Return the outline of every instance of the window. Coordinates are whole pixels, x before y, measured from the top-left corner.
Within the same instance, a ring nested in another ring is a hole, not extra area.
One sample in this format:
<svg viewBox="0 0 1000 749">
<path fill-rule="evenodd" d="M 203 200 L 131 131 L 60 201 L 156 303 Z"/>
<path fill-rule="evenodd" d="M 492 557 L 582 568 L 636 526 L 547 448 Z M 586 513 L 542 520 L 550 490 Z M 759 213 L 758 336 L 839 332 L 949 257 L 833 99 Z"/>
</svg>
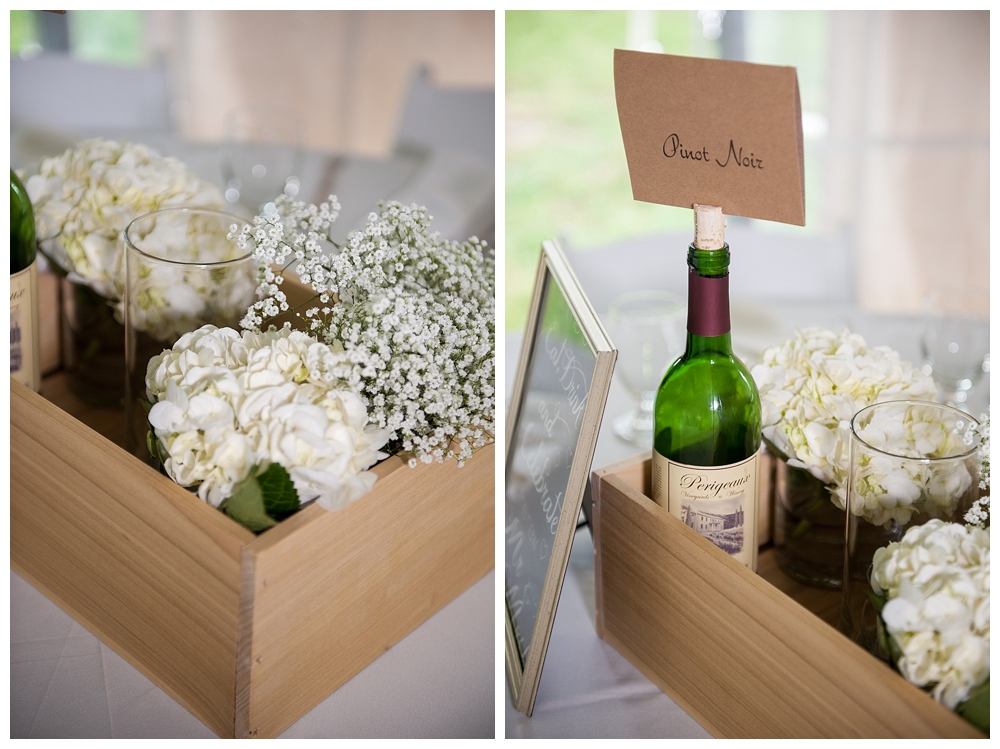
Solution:
<svg viewBox="0 0 1000 749">
<path fill-rule="evenodd" d="M 506 328 L 522 328 L 540 241 L 556 235 L 576 252 L 636 237 L 691 231 L 690 211 L 633 201 L 619 130 L 613 88 L 613 48 L 619 47 L 795 66 L 802 102 L 805 161 L 806 227 L 769 222 L 733 218 L 752 250 L 762 297 L 818 284 L 869 311 L 916 314 L 925 293 L 934 283 L 981 285 L 989 254 L 989 11 L 513 11 L 506 13 Z M 783 269 L 768 245 L 786 240 L 798 267 Z M 836 277 L 818 277 L 823 266 L 835 270 Z"/>
<path fill-rule="evenodd" d="M 72 10 L 62 13 L 34 10 L 11 10 L 10 15 L 11 41 L 11 56 L 31 57 L 44 51 L 57 52 L 69 52 L 76 58 L 87 61 L 126 66 L 137 66 L 147 61 L 144 42 L 145 16 L 143 11 L 129 10 L 104 11 L 86 10 Z"/>
<path fill-rule="evenodd" d="M 556 235 L 576 251 L 630 237 L 689 230 L 691 222 L 690 210 L 633 201 L 614 101 L 612 50 L 623 47 L 675 54 L 727 58 L 796 66 L 799 75 L 806 146 L 807 229 L 762 222 L 762 230 L 809 232 L 822 225 L 817 214 L 822 197 L 821 145 L 826 133 L 827 14 L 822 11 L 514 11 L 506 13 L 506 328 L 523 327 L 540 241 Z"/>
</svg>

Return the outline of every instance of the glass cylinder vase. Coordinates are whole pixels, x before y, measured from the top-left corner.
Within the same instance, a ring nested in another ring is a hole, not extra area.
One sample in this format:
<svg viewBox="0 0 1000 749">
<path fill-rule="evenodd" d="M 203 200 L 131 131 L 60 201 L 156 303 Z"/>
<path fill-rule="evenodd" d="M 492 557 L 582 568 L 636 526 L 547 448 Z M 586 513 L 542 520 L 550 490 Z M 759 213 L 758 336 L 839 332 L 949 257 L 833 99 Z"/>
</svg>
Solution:
<svg viewBox="0 0 1000 749">
<path fill-rule="evenodd" d="M 888 401 L 864 408 L 852 418 L 847 496 L 846 540 L 841 624 L 844 634 L 876 655 L 887 657 L 878 646 L 877 613 L 871 601 L 870 571 L 875 551 L 901 539 L 908 529 L 936 518 L 949 522 L 960 522 L 979 494 L 980 455 L 976 433 L 978 422 L 967 414 L 950 406 L 924 401 Z"/>
<path fill-rule="evenodd" d="M 122 407 L 124 393 L 124 328 L 115 302 L 100 295 L 89 286 L 65 276 L 60 279 L 62 343 L 61 341 L 62 366 L 66 370 L 68 386 L 78 397 L 93 405 Z"/>
<path fill-rule="evenodd" d="M 237 248 L 236 235 L 249 222 L 237 216 L 214 210 L 187 208 L 169 208 L 139 216 L 130 223 L 124 232 L 125 254 L 125 292 L 124 296 L 126 449 L 141 459 L 154 463 L 147 447 L 149 427 L 146 415 L 149 408 L 145 379 L 149 359 L 170 347 L 183 335 L 207 324 L 238 329 L 240 321 L 256 297 L 257 265 L 253 255 Z"/>
<path fill-rule="evenodd" d="M 782 457 L 776 457 L 774 480 L 774 545 L 777 564 L 783 572 L 800 583 L 830 589 L 841 589 L 844 566 L 845 512 L 834 505 L 827 485 L 802 468 L 791 466 Z"/>
</svg>

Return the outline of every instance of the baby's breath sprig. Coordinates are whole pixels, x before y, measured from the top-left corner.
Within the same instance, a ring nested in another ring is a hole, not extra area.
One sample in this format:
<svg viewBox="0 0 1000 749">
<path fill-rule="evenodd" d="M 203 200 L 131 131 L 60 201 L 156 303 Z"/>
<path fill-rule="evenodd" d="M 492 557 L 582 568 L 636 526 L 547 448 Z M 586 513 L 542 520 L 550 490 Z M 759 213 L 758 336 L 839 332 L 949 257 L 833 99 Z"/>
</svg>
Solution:
<svg viewBox="0 0 1000 749">
<path fill-rule="evenodd" d="M 248 329 L 260 328 L 272 317 L 290 309 L 280 286 L 284 270 L 293 266 L 301 282 L 314 289 L 317 303 L 302 314 L 310 331 L 342 354 L 335 374 L 356 389 L 368 405 L 371 422 L 391 432 L 388 450 L 413 454 L 410 464 L 457 458 L 460 464 L 478 448 L 493 441 L 495 400 L 494 383 L 494 262 L 486 245 L 475 236 L 463 242 L 447 241 L 431 231 L 427 209 L 388 201 L 369 215 L 365 228 L 350 233 L 342 247 L 330 240 L 330 229 L 341 208 L 334 195 L 318 207 L 282 197 L 276 203 L 276 211 L 259 217 L 239 236 L 240 247 L 252 248 L 265 267 L 281 267 L 281 272 L 266 270 L 261 274 L 260 298 L 241 324 Z"/>
<path fill-rule="evenodd" d="M 339 215 L 341 205 L 336 197 L 331 195 L 328 200 L 319 206 L 293 201 L 285 195 L 276 200 L 276 209 L 254 217 L 253 226 L 245 226 L 237 238 L 237 244 L 244 251 L 253 248 L 260 268 L 258 296 L 262 297 L 251 306 L 241 324 L 244 329 L 259 329 L 267 322 L 289 309 L 286 296 L 279 287 L 283 281 L 283 274 L 292 264 L 299 263 L 298 274 L 303 283 L 312 286 L 313 276 L 308 272 L 309 258 L 322 255 L 326 246 L 339 247 L 329 238 L 329 230 Z M 324 290 L 314 287 L 320 295 Z M 275 274 L 274 267 L 282 269 Z"/>
<path fill-rule="evenodd" d="M 966 514 L 964 518 L 967 524 L 988 529 L 990 525 L 990 416 L 988 411 L 980 417 L 976 437 L 980 451 L 980 497 L 972 506 Z"/>
</svg>

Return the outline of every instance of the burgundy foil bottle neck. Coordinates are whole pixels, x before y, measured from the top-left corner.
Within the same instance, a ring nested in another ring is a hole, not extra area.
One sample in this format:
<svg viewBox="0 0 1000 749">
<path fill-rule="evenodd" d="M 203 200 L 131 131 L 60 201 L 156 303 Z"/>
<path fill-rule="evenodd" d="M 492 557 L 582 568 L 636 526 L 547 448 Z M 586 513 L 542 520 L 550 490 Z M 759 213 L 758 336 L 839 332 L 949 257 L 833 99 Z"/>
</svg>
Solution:
<svg viewBox="0 0 1000 749">
<path fill-rule="evenodd" d="M 721 276 L 702 276 L 694 268 L 689 266 L 687 331 L 691 334 L 702 337 L 715 337 L 729 333 L 731 329 L 729 299 L 729 274 Z"/>
</svg>

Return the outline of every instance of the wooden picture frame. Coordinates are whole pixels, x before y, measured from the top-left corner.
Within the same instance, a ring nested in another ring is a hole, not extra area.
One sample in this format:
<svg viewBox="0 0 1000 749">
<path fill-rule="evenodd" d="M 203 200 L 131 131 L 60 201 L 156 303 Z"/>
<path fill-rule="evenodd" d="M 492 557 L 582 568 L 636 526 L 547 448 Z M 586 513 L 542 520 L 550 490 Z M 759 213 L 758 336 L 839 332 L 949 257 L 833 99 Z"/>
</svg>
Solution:
<svg viewBox="0 0 1000 749">
<path fill-rule="evenodd" d="M 600 427 L 617 353 L 555 239 L 543 244 L 506 424 L 505 513 L 505 649 L 507 676 L 515 709 L 531 715 Z"/>
</svg>

